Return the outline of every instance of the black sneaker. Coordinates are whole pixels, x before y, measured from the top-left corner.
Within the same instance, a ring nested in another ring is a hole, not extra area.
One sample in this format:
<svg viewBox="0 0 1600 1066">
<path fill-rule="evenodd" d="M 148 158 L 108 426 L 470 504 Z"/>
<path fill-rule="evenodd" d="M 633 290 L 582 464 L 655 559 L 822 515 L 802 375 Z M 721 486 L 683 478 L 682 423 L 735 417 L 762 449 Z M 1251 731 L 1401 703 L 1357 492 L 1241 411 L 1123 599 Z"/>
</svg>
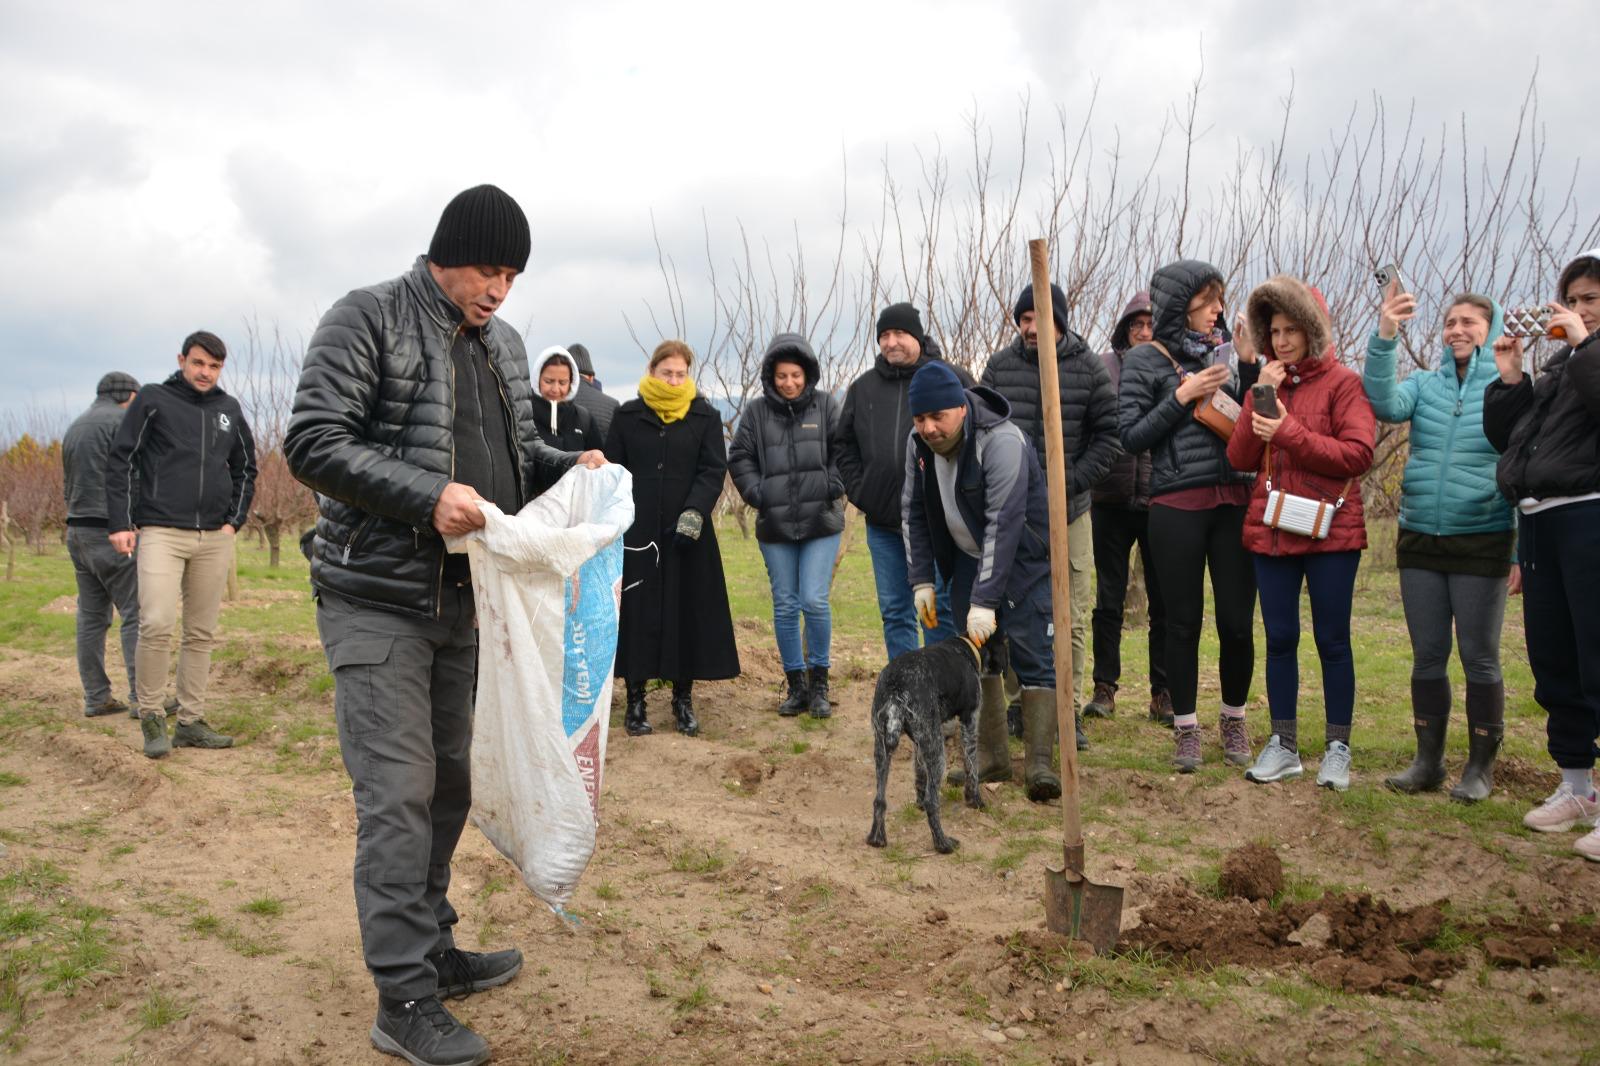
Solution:
<svg viewBox="0 0 1600 1066">
<path fill-rule="evenodd" d="M 173 747 L 189 747 L 209 749 L 221 749 L 233 747 L 233 738 L 216 732 L 201 718 L 189 723 L 179 723 L 174 730 L 171 743 Z"/>
<path fill-rule="evenodd" d="M 515 948 L 489 953 L 479 953 L 452 948 L 426 957 L 438 972 L 438 995 L 443 998 L 460 998 L 508 983 L 519 973 L 523 963 L 522 953 Z"/>
<path fill-rule="evenodd" d="M 109 697 L 106 701 L 98 704 L 85 706 L 84 715 L 92 718 L 126 713 L 130 711 L 129 705 L 113 697 Z M 133 711 L 133 717 L 138 717 L 137 712 Z"/>
<path fill-rule="evenodd" d="M 479 1066 L 490 1058 L 490 1048 L 483 1038 L 457 1021 L 433 995 L 422 999 L 393 1003 L 381 1001 L 375 1022 L 370 1032 L 371 1043 L 381 1052 L 403 1058 L 416 1066 Z"/>
</svg>

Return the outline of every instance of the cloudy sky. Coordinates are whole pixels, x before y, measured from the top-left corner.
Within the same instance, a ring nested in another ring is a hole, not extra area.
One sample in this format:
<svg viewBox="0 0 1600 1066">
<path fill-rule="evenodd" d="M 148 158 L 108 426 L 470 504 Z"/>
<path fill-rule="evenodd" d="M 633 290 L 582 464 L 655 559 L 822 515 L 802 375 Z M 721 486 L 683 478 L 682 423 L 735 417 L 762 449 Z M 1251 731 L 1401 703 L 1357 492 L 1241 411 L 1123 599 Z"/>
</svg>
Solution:
<svg viewBox="0 0 1600 1066">
<path fill-rule="evenodd" d="M 478 4 L 454 9 L 404 0 L 258 4 L 7 0 L 0 13 L 0 251 L 0 410 L 76 411 L 104 370 L 122 369 L 151 380 L 169 372 L 184 333 L 205 326 L 240 344 L 247 318 L 304 337 L 325 308 L 349 289 L 400 274 L 426 245 L 443 204 L 464 186 L 494 181 L 520 199 L 533 225 L 533 258 L 503 312 L 533 347 L 585 340 L 612 392 L 630 396 L 640 357 L 622 316 L 648 327 L 647 305 L 666 307 L 651 224 L 689 279 L 691 325 L 708 316 L 693 280 L 704 257 L 703 218 L 719 251 L 742 223 L 757 238 L 829 241 L 847 174 L 853 208 L 871 223 L 883 161 L 914 178 L 919 151 L 959 146 L 974 112 L 1006 134 L 1026 93 L 1036 114 L 1081 114 L 1098 79 L 1097 121 L 1134 151 L 1151 140 L 1204 61 L 1206 148 L 1223 156 L 1277 134 L 1277 100 L 1295 83 L 1298 149 L 1308 151 L 1376 92 L 1432 129 L 1456 124 L 1464 111 L 1480 139 L 1509 130 L 1535 63 L 1553 163 L 1568 169 L 1593 142 L 1593 44 L 1578 48 L 1593 0 L 1509 5 L 1483 2 L 1183 3 L 815 0 L 809 4 L 698 3 Z M 1594 170 L 1579 179 L 1579 205 L 1594 211 Z"/>
</svg>

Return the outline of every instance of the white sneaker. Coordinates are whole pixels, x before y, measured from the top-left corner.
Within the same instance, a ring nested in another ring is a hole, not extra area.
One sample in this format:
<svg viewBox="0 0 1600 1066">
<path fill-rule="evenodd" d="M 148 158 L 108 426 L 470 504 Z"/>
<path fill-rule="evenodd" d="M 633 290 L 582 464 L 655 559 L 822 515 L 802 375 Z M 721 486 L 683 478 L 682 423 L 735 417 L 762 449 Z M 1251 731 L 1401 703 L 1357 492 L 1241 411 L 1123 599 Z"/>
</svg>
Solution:
<svg viewBox="0 0 1600 1066">
<path fill-rule="evenodd" d="M 1573 848 L 1583 857 L 1591 861 L 1600 862 L 1600 827 L 1577 839 Z"/>
<path fill-rule="evenodd" d="M 1298 754 L 1283 746 L 1278 735 L 1274 734 L 1244 775 L 1247 780 L 1258 783 L 1267 783 L 1299 777 L 1303 771 L 1303 766 Z"/>
<path fill-rule="evenodd" d="M 1320 766 L 1316 781 L 1317 786 L 1345 792 L 1349 788 L 1351 767 L 1351 753 L 1348 745 L 1340 741 L 1333 741 L 1328 744 Z"/>
<path fill-rule="evenodd" d="M 1563 781 L 1555 792 L 1538 807 L 1525 814 L 1523 821 L 1525 826 L 1539 832 L 1564 832 L 1578 825 L 1593 825 L 1600 810 L 1600 801 L 1576 795 L 1568 782 Z"/>
</svg>

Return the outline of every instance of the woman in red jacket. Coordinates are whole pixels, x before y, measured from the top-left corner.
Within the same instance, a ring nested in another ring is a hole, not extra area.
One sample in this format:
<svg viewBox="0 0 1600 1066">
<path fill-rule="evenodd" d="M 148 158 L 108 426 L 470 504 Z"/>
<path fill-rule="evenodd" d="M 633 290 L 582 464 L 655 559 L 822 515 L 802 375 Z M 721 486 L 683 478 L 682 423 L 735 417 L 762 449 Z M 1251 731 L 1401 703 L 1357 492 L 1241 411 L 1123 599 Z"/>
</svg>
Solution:
<svg viewBox="0 0 1600 1066">
<path fill-rule="evenodd" d="M 1301 586 L 1309 590 L 1314 636 L 1323 672 L 1326 748 L 1316 784 L 1342 791 L 1348 787 L 1355 682 L 1350 633 L 1354 584 L 1362 549 L 1367 546 L 1359 482 L 1372 463 L 1376 420 L 1358 374 L 1337 362 L 1327 310 L 1320 293 L 1289 276 L 1276 277 L 1257 288 L 1248 299 L 1248 343 L 1268 342 L 1268 358 L 1258 382 L 1276 388 L 1277 418 L 1258 412 L 1253 394 L 1247 398 L 1227 450 L 1235 469 L 1259 471 L 1244 524 L 1242 543 L 1252 553 L 1267 644 L 1266 679 L 1273 734 L 1245 776 L 1256 783 L 1291 779 L 1303 773 L 1297 743 L 1298 664 Z M 1309 501 L 1299 506 L 1322 536 L 1290 532 L 1295 505 L 1286 495 Z"/>
</svg>

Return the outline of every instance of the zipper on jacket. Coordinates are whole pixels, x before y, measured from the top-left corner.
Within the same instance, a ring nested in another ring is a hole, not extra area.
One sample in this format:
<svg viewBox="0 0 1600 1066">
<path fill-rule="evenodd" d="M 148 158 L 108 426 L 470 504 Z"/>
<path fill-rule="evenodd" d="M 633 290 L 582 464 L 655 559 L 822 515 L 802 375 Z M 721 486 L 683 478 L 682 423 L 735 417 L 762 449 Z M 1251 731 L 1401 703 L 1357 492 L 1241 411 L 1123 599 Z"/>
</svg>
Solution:
<svg viewBox="0 0 1600 1066">
<path fill-rule="evenodd" d="M 201 529 L 201 508 L 203 503 L 204 487 L 204 478 L 206 458 L 206 428 L 205 413 L 202 405 L 199 409 L 200 421 L 200 451 L 199 480 L 195 516 L 195 529 Z"/>
<path fill-rule="evenodd" d="M 342 556 L 342 564 L 348 564 L 354 548 L 363 536 L 368 528 L 374 520 L 375 516 L 369 514 L 353 528 L 351 535 L 345 544 Z"/>
<path fill-rule="evenodd" d="M 444 352 L 449 371 L 451 430 L 450 463 L 449 480 L 454 481 L 456 450 L 454 438 L 454 426 L 456 410 L 456 375 L 452 353 L 454 338 L 461 327 L 457 326 L 449 329 L 444 336 Z M 442 615 L 442 592 L 443 572 L 448 552 L 446 548 L 441 551 L 436 572 L 435 599 L 433 617 L 437 619 Z"/>
<path fill-rule="evenodd" d="M 1444 535 L 1444 524 L 1445 506 L 1444 493 L 1446 482 L 1446 473 L 1450 468 L 1460 418 L 1463 412 L 1465 381 L 1459 377 L 1454 376 L 1454 366 L 1449 368 L 1456 391 L 1456 397 L 1453 414 L 1449 422 L 1438 475 L 1436 479 L 1435 518 L 1433 535 L 1440 536 Z M 1467 376 L 1470 378 L 1473 367 L 1469 365 Z"/>
</svg>

